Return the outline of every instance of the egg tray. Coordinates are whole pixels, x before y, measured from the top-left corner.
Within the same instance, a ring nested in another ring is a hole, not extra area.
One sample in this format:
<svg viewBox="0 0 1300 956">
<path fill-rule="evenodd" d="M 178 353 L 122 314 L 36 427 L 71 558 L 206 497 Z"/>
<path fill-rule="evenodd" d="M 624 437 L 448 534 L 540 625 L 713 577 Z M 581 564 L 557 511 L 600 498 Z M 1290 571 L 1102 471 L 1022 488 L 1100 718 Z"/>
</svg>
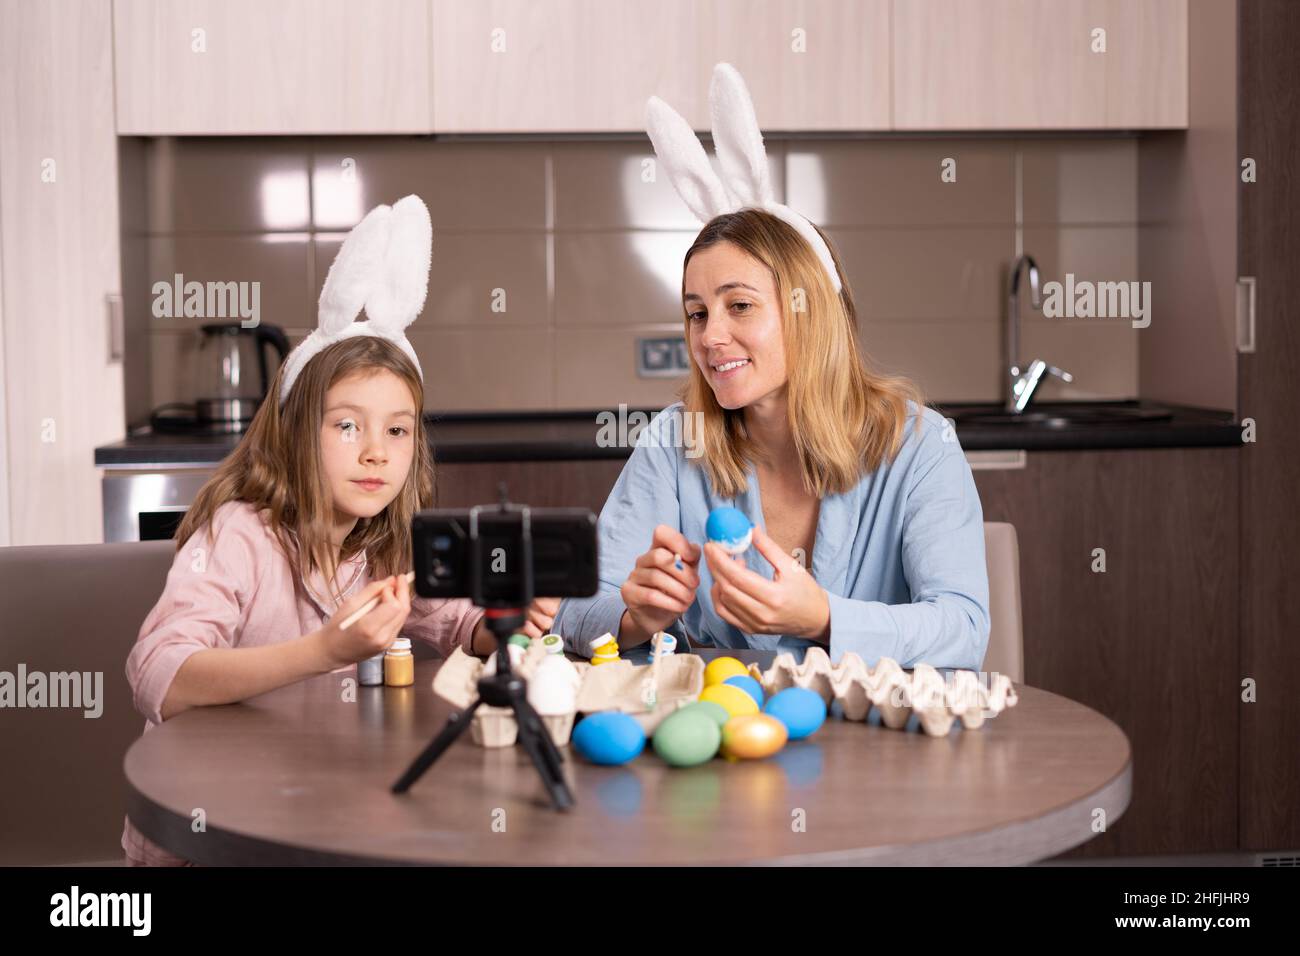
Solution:
<svg viewBox="0 0 1300 956">
<path fill-rule="evenodd" d="M 917 715 L 922 730 L 932 736 L 945 736 L 958 718 L 967 730 L 979 729 L 986 718 L 1016 705 L 1018 698 L 1008 676 L 993 673 L 986 688 L 971 670 L 956 670 L 949 682 L 931 665 L 918 662 L 910 675 L 892 658 L 883 657 L 871 668 L 856 653 L 845 653 L 838 664 L 832 664 L 824 648 L 810 647 L 800 665 L 789 652 L 778 655 L 766 672 L 753 663 L 747 668 L 769 696 L 792 686 L 816 691 L 828 706 L 838 700 L 846 720 L 865 721 L 873 705 L 878 709 L 884 727 L 904 730 L 912 713 Z"/>
<path fill-rule="evenodd" d="M 459 710 L 467 709 L 477 696 L 477 684 L 485 666 L 485 661 L 466 653 L 459 646 L 435 673 L 432 688 L 435 694 Z M 512 709 L 484 705 L 478 707 L 471 721 L 471 740 L 477 745 L 495 748 L 515 745 L 518 734 L 517 722 Z M 566 714 L 540 715 L 554 743 L 558 746 L 568 745 L 577 710 Z M 548 654 L 540 642 L 536 642 L 526 650 L 522 662 L 515 668 L 522 678 L 529 679 L 538 665 Z M 571 662 L 581 677 L 593 666 L 585 662 Z"/>
<path fill-rule="evenodd" d="M 696 655 L 667 655 L 661 659 L 654 708 L 648 710 L 641 695 L 644 682 L 651 669 L 649 665 L 635 665 L 625 660 L 599 665 L 571 661 L 581 679 L 574 713 L 559 715 L 541 715 L 558 746 L 567 745 L 577 713 L 617 710 L 632 716 L 649 736 L 671 712 L 697 700 L 704 687 L 704 661 Z M 434 675 L 433 692 L 459 710 L 467 708 L 477 695 L 477 683 L 485 665 L 484 661 L 457 648 Z M 486 747 L 512 746 L 517 740 L 517 722 L 512 709 L 480 705 L 471 722 L 471 740 Z M 538 642 L 527 649 L 517 671 L 526 681 L 547 653 Z"/>
<path fill-rule="evenodd" d="M 664 719 L 678 709 L 696 701 L 704 689 L 705 662 L 699 656 L 691 654 L 670 654 L 660 658 L 654 709 L 647 709 L 642 696 L 642 688 L 651 670 L 651 665 L 635 665 L 626 659 L 591 667 L 585 672 L 577 697 L 577 710 L 583 713 L 617 710 L 632 716 L 647 735 L 651 734 Z"/>
</svg>

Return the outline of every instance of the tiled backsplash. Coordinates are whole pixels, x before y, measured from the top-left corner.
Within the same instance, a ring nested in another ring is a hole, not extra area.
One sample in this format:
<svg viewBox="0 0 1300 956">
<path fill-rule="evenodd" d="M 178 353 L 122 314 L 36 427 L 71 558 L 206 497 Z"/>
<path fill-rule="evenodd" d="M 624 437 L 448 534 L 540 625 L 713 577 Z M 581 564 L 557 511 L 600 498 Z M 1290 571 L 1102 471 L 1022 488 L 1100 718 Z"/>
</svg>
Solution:
<svg viewBox="0 0 1300 956">
<path fill-rule="evenodd" d="M 143 422 L 152 406 L 194 398 L 191 373 L 198 328 L 207 318 L 154 318 L 150 288 L 180 272 L 187 281 L 260 281 L 261 321 L 284 327 L 294 345 L 314 327 L 316 301 L 327 270 L 347 230 L 371 207 L 415 191 L 427 202 L 434 223 L 433 260 L 427 308 L 408 332 L 426 370 L 429 410 L 591 409 L 670 403 L 680 380 L 636 377 L 636 337 L 681 334 L 681 260 L 698 228 L 664 177 L 647 182 L 648 141 L 438 141 L 425 138 L 149 139 L 124 143 L 124 277 L 132 371 L 148 374 L 152 389 L 129 396 L 131 423 Z M 1032 139 L 963 138 L 768 140 L 776 195 L 826 228 L 840 250 L 859 308 L 864 347 L 879 366 L 913 376 L 934 401 L 996 400 L 1001 392 L 1002 319 L 1009 266 L 1020 248 L 1037 259 L 1044 283 L 1072 272 L 1077 279 L 1137 280 L 1137 140 L 1123 136 Z M 1137 396 L 1137 339 L 1127 319 L 1049 319 L 1029 308 L 1022 296 L 1022 358 L 1040 357 L 1073 373 L 1074 384 L 1044 383 L 1041 397 L 1128 398 Z M 956 182 L 941 181 L 942 162 L 956 159 Z"/>
</svg>

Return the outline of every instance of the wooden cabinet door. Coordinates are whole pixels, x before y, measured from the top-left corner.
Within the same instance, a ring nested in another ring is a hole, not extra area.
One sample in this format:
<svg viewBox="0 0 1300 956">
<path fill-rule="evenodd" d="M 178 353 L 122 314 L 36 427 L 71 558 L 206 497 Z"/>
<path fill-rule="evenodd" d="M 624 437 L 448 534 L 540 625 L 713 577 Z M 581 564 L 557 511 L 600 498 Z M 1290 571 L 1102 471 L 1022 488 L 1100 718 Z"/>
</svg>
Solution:
<svg viewBox="0 0 1300 956">
<path fill-rule="evenodd" d="M 885 130 L 890 128 L 891 37 L 889 0 L 707 0 L 699 4 L 701 67 L 706 85 L 714 64 L 728 61 L 742 73 L 756 105 L 759 123 L 764 130 L 798 131 Z"/>
<path fill-rule="evenodd" d="M 974 471 L 986 520 L 1014 523 L 1020 544 L 1026 683 L 1084 702 L 1116 722 L 1130 739 L 1133 755 L 1133 796 L 1128 810 L 1101 835 L 1065 855 L 1079 857 L 1230 851 L 1237 848 L 1237 735 L 1240 718 L 1237 622 L 1238 552 L 1238 448 L 1028 452 L 1025 469 Z"/>
<path fill-rule="evenodd" d="M 893 0 L 893 78 L 894 128 L 902 130 L 1126 128 L 1187 126 L 1187 0 L 980 0 Z M 1105 52 L 1098 51 L 1095 30 L 1104 30 Z"/>
<path fill-rule="evenodd" d="M 1257 181 L 1239 184 L 1239 273 L 1257 281 L 1252 351 L 1239 354 L 1239 418 L 1255 421 L 1254 437 L 1241 448 L 1241 659 L 1231 681 L 1244 696 L 1244 681 L 1251 681 L 1251 701 L 1241 700 L 1241 848 L 1249 850 L 1293 850 L 1300 845 L 1300 691 L 1300 590 L 1295 582 L 1300 565 L 1300 510 L 1296 507 L 1300 449 L 1296 436 L 1296 416 L 1300 403 L 1300 336 L 1296 302 L 1300 299 L 1300 231 L 1296 228 L 1300 183 L 1294 164 L 1300 145 L 1300 114 L 1295 101 L 1300 82 L 1300 5 L 1288 0 L 1252 0 L 1239 6 L 1240 38 L 1238 156 L 1256 161 Z"/>
<path fill-rule="evenodd" d="M 114 0 L 114 22 L 117 128 L 122 135 L 197 134 L 407 133 L 430 131 L 429 0 L 274 0 Z"/>
<path fill-rule="evenodd" d="M 699 66 L 699 38 L 694 0 L 545 0 L 433 0 L 433 123 L 437 132 L 643 132 L 646 99 L 653 94 L 661 96 L 697 128 L 707 128 L 707 80 Z"/>
<path fill-rule="evenodd" d="M 122 364 L 111 341 L 107 297 L 120 292 L 117 157 L 112 115 L 112 17 L 110 0 L 0 0 L 0 270 L 3 274 L 2 422 L 6 435 L 0 492 L 8 485 L 7 528 L 0 522 L 0 545 L 87 543 L 103 541 L 99 475 L 93 463 L 93 448 L 121 438 L 125 430 Z"/>
</svg>

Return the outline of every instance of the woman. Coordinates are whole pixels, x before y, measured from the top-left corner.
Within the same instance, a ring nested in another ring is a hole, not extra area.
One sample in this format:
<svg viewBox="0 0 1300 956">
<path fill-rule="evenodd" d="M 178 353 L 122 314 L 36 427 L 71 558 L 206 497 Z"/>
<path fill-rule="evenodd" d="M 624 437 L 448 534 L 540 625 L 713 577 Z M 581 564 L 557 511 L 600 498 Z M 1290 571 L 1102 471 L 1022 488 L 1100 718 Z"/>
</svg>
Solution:
<svg viewBox="0 0 1300 956">
<path fill-rule="evenodd" d="M 682 292 L 686 335 L 693 361 L 683 400 L 662 411 L 643 431 L 600 516 L 600 591 L 595 597 L 562 601 L 553 626 L 576 651 L 590 655 L 590 640 L 611 631 L 623 648 L 644 643 L 655 631 L 684 629 L 697 644 L 796 651 L 821 644 L 835 661 L 851 650 L 870 664 L 887 655 L 907 668 L 918 662 L 979 670 L 987 646 L 989 621 L 982 510 L 969 465 L 941 415 L 923 405 L 912 383 L 870 372 L 858 351 L 855 307 L 847 282 L 837 291 L 823 262 L 802 235 L 782 218 L 757 207 L 712 217 L 685 256 Z M 703 528 L 712 508 L 737 506 L 756 524 L 752 546 L 739 561 L 706 540 Z M 837 276 L 845 275 L 832 249 Z"/>
</svg>

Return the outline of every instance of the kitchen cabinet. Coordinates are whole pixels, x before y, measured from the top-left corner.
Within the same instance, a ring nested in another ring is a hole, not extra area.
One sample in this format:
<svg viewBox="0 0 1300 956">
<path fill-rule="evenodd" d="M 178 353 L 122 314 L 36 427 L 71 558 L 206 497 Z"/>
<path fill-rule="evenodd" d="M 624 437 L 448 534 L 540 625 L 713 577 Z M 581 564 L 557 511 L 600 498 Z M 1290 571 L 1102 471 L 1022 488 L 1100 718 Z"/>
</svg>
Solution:
<svg viewBox="0 0 1300 956">
<path fill-rule="evenodd" d="M 643 131 L 645 102 L 651 92 L 660 95 L 698 128 L 707 128 L 707 73 L 702 69 L 695 0 L 658 0 L 652 4 L 630 0 L 433 0 L 433 127 L 439 132 L 464 133 L 517 132 Z"/>
<path fill-rule="evenodd" d="M 714 63 L 728 61 L 743 73 L 765 130 L 881 130 L 889 128 L 889 0 L 667 0 L 663 2 L 564 0 L 536 3 L 525 0 L 433 0 L 434 128 L 440 132 L 642 132 L 646 99 L 654 93 L 668 102 L 699 131 L 710 129 L 708 88 Z"/>
<path fill-rule="evenodd" d="M 837 130 L 888 130 L 890 126 L 890 0 L 708 0 L 697 5 L 702 81 L 706 88 L 715 63 L 728 61 L 742 74 L 756 104 L 759 121 L 764 130 L 832 131 Z"/>
<path fill-rule="evenodd" d="M 417 133 L 430 131 L 429 0 L 369 0 L 365 4 L 336 0 L 117 0 L 113 3 L 117 120 L 118 132 L 124 135 L 370 133 Z"/>
<path fill-rule="evenodd" d="M 1242 719 L 1238 655 L 1239 526 L 1237 504 L 1239 448 L 1180 448 L 1029 452 L 1023 469 L 974 471 L 986 520 L 1014 523 L 1019 537 L 1025 654 L 1025 682 L 1084 703 L 1115 721 L 1127 733 L 1133 748 L 1133 795 L 1129 808 L 1113 828 L 1065 856 L 1087 857 L 1228 851 L 1238 849 L 1238 730 Z M 1285 761 L 1285 750 L 1276 746 L 1271 756 Z"/>
<path fill-rule="evenodd" d="M 1188 124 L 1187 0 L 980 0 L 893 0 L 893 127 L 899 130 L 934 130 L 1186 128 Z M 1105 52 L 1094 52 L 1094 30 L 1105 30 Z"/>
<path fill-rule="evenodd" d="M 1300 300 L 1300 235 L 1296 228 L 1296 211 L 1300 206 L 1300 181 L 1293 164 L 1300 147 L 1300 114 L 1296 107 L 1296 90 L 1300 88 L 1300 62 L 1295 53 L 1300 30 L 1300 5 L 1290 0 L 1252 0 L 1239 6 L 1239 40 L 1237 156 L 1255 160 L 1259 174 L 1255 183 L 1238 182 L 1238 275 L 1253 277 L 1255 293 L 1238 314 L 1244 327 L 1238 363 L 1239 416 L 1255 422 L 1254 438 L 1241 448 L 1241 658 L 1231 680 L 1240 696 L 1250 690 L 1250 701 L 1241 701 L 1241 845 L 1244 849 L 1286 851 L 1300 847 L 1300 649 L 1300 592 L 1295 583 L 1300 561 L 1300 511 L 1296 504 L 1296 476 L 1300 474 L 1300 445 L 1296 440 L 1295 416 L 1300 404 L 1300 350 L 1295 303 Z"/>
<path fill-rule="evenodd" d="M 1187 125 L 1187 0 L 771 0 L 379 0 L 362 6 L 341 0 L 115 0 L 114 31 L 117 128 L 123 135 L 377 133 L 640 133 L 647 96 L 660 94 L 702 132 L 710 127 L 707 93 L 712 65 L 728 60 L 747 77 L 764 129 L 787 131 L 877 130 L 1183 128 Z M 1093 29 L 1106 30 L 1106 52 L 1092 52 Z"/>
<path fill-rule="evenodd" d="M 112 9 L 110 0 L 52 0 L 40 3 L 0 0 L 0 283 L 3 321 L 1 427 L 0 492 L 0 545 L 83 543 L 101 541 L 100 478 L 93 464 L 94 448 L 120 437 L 125 429 L 120 316 L 113 310 L 120 300 L 117 147 L 113 126 L 112 77 Z"/>
</svg>

